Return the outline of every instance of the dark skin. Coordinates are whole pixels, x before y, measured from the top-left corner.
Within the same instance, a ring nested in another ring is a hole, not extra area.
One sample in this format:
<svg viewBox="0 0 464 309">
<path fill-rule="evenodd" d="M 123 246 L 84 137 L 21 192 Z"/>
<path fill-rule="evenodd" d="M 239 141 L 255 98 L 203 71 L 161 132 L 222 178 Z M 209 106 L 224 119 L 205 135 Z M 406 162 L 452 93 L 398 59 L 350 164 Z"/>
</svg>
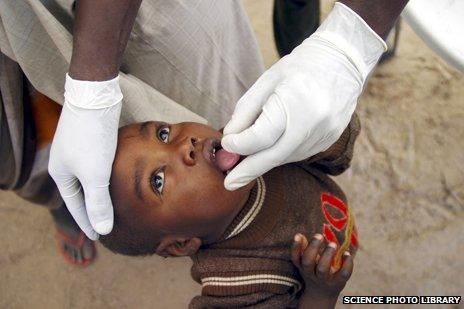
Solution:
<svg viewBox="0 0 464 309">
<path fill-rule="evenodd" d="M 299 302 L 299 308 L 315 308 L 319 309 L 330 308 L 334 308 L 340 292 L 343 290 L 353 271 L 353 257 L 347 250 L 343 256 L 343 262 L 342 267 L 338 270 L 334 271 L 331 267 L 337 248 L 335 243 L 326 244 L 322 235 L 318 234 L 314 235 L 309 242 L 305 236 L 301 234 L 296 234 L 291 252 L 292 261 L 299 270 L 300 274 L 305 282 L 305 291 Z"/>
<path fill-rule="evenodd" d="M 134 24 L 137 13 L 141 4 L 142 0 L 78 0 L 75 13 L 75 21 L 73 33 L 73 51 L 69 71 L 69 75 L 73 78 L 79 80 L 100 81 L 112 79 L 118 75 L 121 60 L 129 38 L 130 33 Z"/>
<path fill-rule="evenodd" d="M 203 124 L 190 122 L 175 124 L 151 121 L 129 125 L 120 129 L 118 136 L 118 145 L 112 170 L 110 191 L 114 206 L 123 218 L 131 218 L 144 232 L 151 233 L 160 242 L 156 253 L 163 256 L 188 256 L 194 254 L 202 244 L 215 243 L 243 207 L 255 182 L 234 191 L 225 190 L 223 183 L 226 174 L 218 168 L 212 155 L 214 145 L 220 146 L 221 132 Z M 324 158 L 330 159 L 337 148 L 338 143 L 326 150 L 310 159 Z M 340 140 L 346 140 L 350 130 L 345 130 Z"/>
<path fill-rule="evenodd" d="M 108 80 L 117 76 L 123 54 L 139 8 L 142 0 L 77 0 L 73 45 L 73 50 L 69 73 L 73 79 L 95 81 Z M 379 0 L 341 0 L 340 2 L 345 4 L 359 14 L 375 32 L 385 39 L 406 4 L 409 0 L 393 0 L 389 1 Z"/>
<path fill-rule="evenodd" d="M 69 72 L 70 76 L 75 79 L 95 81 L 108 80 L 117 76 L 124 51 L 140 5 L 142 0 L 78 0 L 77 5 L 73 44 L 73 52 Z M 375 32 L 385 39 L 408 0 L 342 0 L 342 2 L 359 14 Z M 214 233 L 209 234 L 204 231 L 194 231 L 194 226 L 189 226 L 187 233 L 179 233 L 161 243 L 159 253 L 163 255 L 188 255 L 197 250 L 202 242 L 213 241 L 215 237 L 219 237 L 220 233 L 219 225 Z M 222 207 L 228 215 L 224 216 L 218 216 L 224 225 L 227 221 L 232 219 L 246 200 L 247 187 L 243 187 L 243 196 L 238 196 L 229 200 L 232 204 Z M 303 308 L 309 307 L 310 302 L 314 305 L 314 296 L 305 292 L 299 306 Z M 305 270 L 314 271 L 311 267 L 299 268 L 305 280 L 312 278 L 304 276 Z M 326 297 L 322 302 L 320 307 L 334 305 L 336 301 L 331 304 L 327 303 L 330 298 Z M 205 178 L 195 178 L 199 181 L 209 181 Z M 195 234 L 204 236 L 190 237 Z M 230 193 L 224 189 L 224 193 Z M 157 224 L 162 225 L 158 220 Z M 140 207 L 136 209 L 144 209 Z"/>
<path fill-rule="evenodd" d="M 111 178 L 111 191 L 114 204 L 121 216 L 131 218 L 147 233 L 153 233 L 159 241 L 156 253 L 165 257 L 187 256 L 195 254 L 202 244 L 208 244 L 216 242 L 244 206 L 254 182 L 235 191 L 227 191 L 223 185 L 224 173 L 215 166 L 210 158 L 210 141 L 220 139 L 222 134 L 208 126 L 196 123 L 183 123 L 171 125 L 160 122 L 147 122 L 130 125 L 120 129 L 117 151 Z M 306 287 L 299 303 L 299 308 L 333 308 L 353 269 L 353 256 L 345 252 L 341 269 L 335 270 L 331 267 L 337 248 L 335 243 L 326 243 L 321 234 L 316 234 L 310 242 L 302 234 L 296 234 L 291 253 L 292 262 L 299 270 Z M 329 158 L 331 149 L 318 155 Z"/>
<path fill-rule="evenodd" d="M 120 130 L 117 150 L 111 180 L 111 193 L 115 206 L 123 215 L 137 220 L 139 226 L 146 227 L 147 232 L 152 233 L 160 240 L 156 253 L 162 256 L 188 256 L 194 254 L 202 244 L 211 244 L 219 238 L 247 201 L 249 193 L 255 182 L 235 191 L 227 191 L 223 185 L 225 175 L 214 163 L 214 158 L 211 157 L 212 141 L 217 141 L 223 136 L 220 132 L 199 123 L 183 123 L 171 125 L 159 122 L 147 122 L 126 126 Z"/>
<path fill-rule="evenodd" d="M 408 0 L 391 0 L 387 1 L 383 0 L 340 0 L 340 2 L 348 6 L 360 16 L 364 19 L 364 20 L 381 38 L 385 40 L 400 14 L 408 2 Z"/>
</svg>

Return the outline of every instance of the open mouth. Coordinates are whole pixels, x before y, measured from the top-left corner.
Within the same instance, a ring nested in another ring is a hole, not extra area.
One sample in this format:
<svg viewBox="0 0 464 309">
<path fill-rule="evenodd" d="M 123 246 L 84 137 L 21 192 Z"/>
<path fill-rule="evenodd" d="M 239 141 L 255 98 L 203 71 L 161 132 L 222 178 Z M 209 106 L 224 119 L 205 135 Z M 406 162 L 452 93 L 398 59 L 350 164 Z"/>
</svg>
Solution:
<svg viewBox="0 0 464 309">
<path fill-rule="evenodd" d="M 207 139 L 204 143 L 203 150 L 203 154 L 206 160 L 210 163 L 216 168 L 225 176 L 229 173 L 231 169 L 237 165 L 241 160 L 240 155 L 227 152 L 227 151 L 222 148 L 221 143 L 219 139 Z"/>
<path fill-rule="evenodd" d="M 216 139 L 212 140 L 212 147 L 211 152 L 213 160 L 214 159 L 216 158 L 216 152 L 219 152 L 222 148 L 222 144 L 221 146 L 220 140 Z"/>
</svg>

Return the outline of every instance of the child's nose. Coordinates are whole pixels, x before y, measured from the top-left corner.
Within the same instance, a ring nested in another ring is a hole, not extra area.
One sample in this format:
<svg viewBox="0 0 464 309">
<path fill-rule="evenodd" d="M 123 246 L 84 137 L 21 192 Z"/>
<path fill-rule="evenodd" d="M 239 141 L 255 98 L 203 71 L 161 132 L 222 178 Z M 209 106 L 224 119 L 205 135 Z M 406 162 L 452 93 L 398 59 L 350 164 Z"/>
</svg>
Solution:
<svg viewBox="0 0 464 309">
<path fill-rule="evenodd" d="M 181 146 L 181 152 L 183 161 L 186 165 L 191 166 L 195 165 L 196 161 L 195 146 L 197 142 L 197 139 L 192 137 L 186 137 L 182 143 Z"/>
</svg>

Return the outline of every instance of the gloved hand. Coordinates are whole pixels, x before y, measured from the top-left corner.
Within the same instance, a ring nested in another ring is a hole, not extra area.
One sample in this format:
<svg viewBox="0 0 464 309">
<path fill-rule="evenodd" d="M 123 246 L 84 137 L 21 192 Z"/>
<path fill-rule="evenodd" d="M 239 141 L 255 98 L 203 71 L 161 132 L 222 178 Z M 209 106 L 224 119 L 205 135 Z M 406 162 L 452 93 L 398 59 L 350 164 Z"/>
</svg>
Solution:
<svg viewBox="0 0 464 309">
<path fill-rule="evenodd" d="M 112 230 L 113 222 L 113 210 L 108 187 L 112 165 L 116 151 L 118 127 L 123 97 L 119 87 L 119 76 L 109 81 L 95 82 L 74 80 L 67 75 L 65 86 L 65 101 L 51 148 L 49 164 L 49 172 L 56 183 L 66 205 L 72 215 L 79 226 L 90 239 L 94 240 L 98 239 L 98 234 L 107 234 Z"/>
<path fill-rule="evenodd" d="M 300 161 L 327 149 L 338 139 L 349 122 L 368 75 L 386 48 L 384 41 L 354 12 L 346 6 L 337 2 L 333 10 L 315 33 L 266 71 L 238 102 L 231 119 L 224 129 L 223 148 L 229 152 L 248 156 L 228 174 L 225 180 L 225 187 L 230 191 L 245 185 L 254 179 L 275 167 L 290 162 Z"/>
</svg>

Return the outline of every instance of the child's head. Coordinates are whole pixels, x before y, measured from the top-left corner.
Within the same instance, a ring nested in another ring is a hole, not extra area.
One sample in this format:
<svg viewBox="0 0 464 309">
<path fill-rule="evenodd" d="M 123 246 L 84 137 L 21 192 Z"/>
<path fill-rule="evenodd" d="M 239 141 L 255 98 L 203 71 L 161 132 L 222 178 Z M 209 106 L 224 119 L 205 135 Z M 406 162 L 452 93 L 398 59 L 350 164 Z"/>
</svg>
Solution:
<svg viewBox="0 0 464 309">
<path fill-rule="evenodd" d="M 196 123 L 182 123 L 172 125 L 160 122 L 146 122 L 125 126 L 119 130 L 118 145 L 112 171 L 110 189 L 115 215 L 113 232 L 100 238 L 101 242 L 112 251 L 129 255 L 159 254 L 165 256 L 181 256 L 194 254 L 201 245 L 213 242 L 219 238 L 245 203 L 253 183 L 234 191 L 227 191 L 224 186 L 225 173 L 214 163 L 213 150 L 220 147 L 221 133 L 207 126 Z"/>
</svg>

